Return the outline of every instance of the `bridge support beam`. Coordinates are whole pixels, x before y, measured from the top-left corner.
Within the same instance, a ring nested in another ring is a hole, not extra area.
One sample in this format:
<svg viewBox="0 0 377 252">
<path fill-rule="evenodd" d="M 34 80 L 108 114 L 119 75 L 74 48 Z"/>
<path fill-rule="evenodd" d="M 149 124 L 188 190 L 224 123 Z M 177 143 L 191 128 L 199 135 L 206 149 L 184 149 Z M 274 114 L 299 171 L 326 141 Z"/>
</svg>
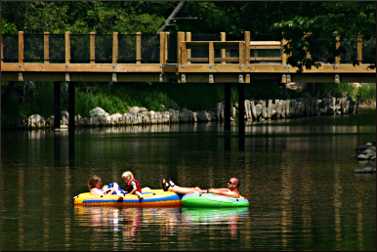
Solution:
<svg viewBox="0 0 377 252">
<path fill-rule="evenodd" d="M 245 147 L 245 102 L 245 90 L 244 85 L 243 83 L 239 83 L 238 90 L 239 96 L 238 103 L 239 108 L 238 119 L 239 145 L 239 149 L 240 151 L 244 151 Z"/>
<path fill-rule="evenodd" d="M 54 106 L 54 126 L 53 124 L 54 129 L 56 129 L 60 128 L 61 115 L 60 102 L 60 97 L 61 93 L 60 84 L 59 82 L 54 82 L 53 86 L 54 94 L 53 104 Z"/>
<path fill-rule="evenodd" d="M 224 85 L 224 132 L 226 132 L 230 131 L 231 117 L 231 87 L 229 83 L 228 83 Z"/>
<path fill-rule="evenodd" d="M 73 132 L 75 128 L 75 86 L 74 82 L 69 82 L 68 85 L 68 104 L 69 120 L 68 125 L 70 133 L 71 132 Z"/>
<path fill-rule="evenodd" d="M 231 136 L 230 128 L 231 124 L 231 85 L 230 83 L 226 83 L 225 85 L 224 83 L 224 149 L 228 151 L 231 149 L 230 143 L 232 142 L 230 140 Z"/>
</svg>

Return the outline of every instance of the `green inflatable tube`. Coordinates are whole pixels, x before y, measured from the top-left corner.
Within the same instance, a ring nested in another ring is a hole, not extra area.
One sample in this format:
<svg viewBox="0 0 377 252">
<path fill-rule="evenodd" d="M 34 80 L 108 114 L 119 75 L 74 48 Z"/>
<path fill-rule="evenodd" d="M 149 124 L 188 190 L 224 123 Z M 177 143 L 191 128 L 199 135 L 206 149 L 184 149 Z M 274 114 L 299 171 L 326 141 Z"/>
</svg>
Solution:
<svg viewBox="0 0 377 252">
<path fill-rule="evenodd" d="M 249 205 L 249 201 L 245 198 L 234 198 L 215 194 L 209 193 L 199 194 L 201 193 L 193 193 L 191 194 L 187 194 L 182 197 L 182 204 L 184 207 L 207 208 L 217 208 L 240 207 L 248 207 Z"/>
</svg>

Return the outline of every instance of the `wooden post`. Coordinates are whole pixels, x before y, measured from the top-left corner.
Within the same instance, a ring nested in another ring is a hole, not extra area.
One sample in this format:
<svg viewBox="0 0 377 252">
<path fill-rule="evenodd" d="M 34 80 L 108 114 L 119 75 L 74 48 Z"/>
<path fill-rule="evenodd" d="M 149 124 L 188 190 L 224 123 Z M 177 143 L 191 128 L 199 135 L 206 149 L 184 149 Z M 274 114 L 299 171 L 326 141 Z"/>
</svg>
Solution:
<svg viewBox="0 0 377 252">
<path fill-rule="evenodd" d="M 137 32 L 136 35 L 136 62 L 137 64 L 141 64 L 142 57 L 141 44 L 141 32 Z"/>
<path fill-rule="evenodd" d="M 357 39 L 357 61 L 359 64 L 362 63 L 363 59 L 363 36 L 360 34 L 358 34 Z"/>
<path fill-rule="evenodd" d="M 165 36 L 164 32 L 159 32 L 160 42 L 160 64 L 164 64 L 166 63 L 165 60 Z"/>
<path fill-rule="evenodd" d="M 240 41 L 239 44 L 239 64 L 245 64 L 245 48 L 244 50 L 245 45 L 243 41 Z"/>
<path fill-rule="evenodd" d="M 68 103 L 69 121 L 68 123 L 69 131 L 74 131 L 75 127 L 75 83 L 73 82 L 69 82 L 68 85 Z"/>
<path fill-rule="evenodd" d="M 165 38 L 165 50 L 164 48 L 165 54 L 165 63 L 167 63 L 168 57 L 168 46 L 169 36 L 169 32 L 164 32 L 165 36 L 164 34 Z"/>
<path fill-rule="evenodd" d="M 23 31 L 19 31 L 18 34 L 18 62 L 19 64 L 23 64 L 24 62 L 24 33 Z"/>
<path fill-rule="evenodd" d="M 53 124 L 54 129 L 59 128 L 60 128 L 61 113 L 60 110 L 60 98 L 61 94 L 60 89 L 60 83 L 58 82 L 54 82 L 54 119 L 54 126 Z"/>
<path fill-rule="evenodd" d="M 226 64 L 226 49 L 224 48 L 225 46 L 225 44 L 222 44 L 221 53 L 221 64 Z M 220 34 L 220 38 L 222 42 L 225 42 L 226 40 L 226 34 L 225 32 L 221 32 Z"/>
<path fill-rule="evenodd" d="M 187 58 L 186 62 L 189 64 L 191 64 L 191 48 L 187 48 L 187 46 L 185 47 L 187 51 Z M 191 32 L 186 32 L 186 41 L 188 42 L 192 41 L 191 38 L 192 40 L 192 36 Z"/>
<path fill-rule="evenodd" d="M 179 63 L 182 64 L 187 64 L 188 55 L 186 54 L 188 53 L 187 50 L 186 42 L 184 41 L 183 40 L 180 44 L 181 60 Z"/>
<path fill-rule="evenodd" d="M 185 33 L 183 32 L 178 32 L 177 35 L 177 63 L 181 63 L 182 62 L 181 57 L 181 42 L 185 42 Z"/>
<path fill-rule="evenodd" d="M 209 64 L 214 64 L 215 59 L 214 56 L 215 58 L 214 47 L 214 43 L 215 42 L 211 41 L 209 43 L 208 51 L 209 49 L 208 54 Z"/>
<path fill-rule="evenodd" d="M 93 64 L 95 63 L 95 39 L 96 33 L 94 32 L 90 32 L 90 63 Z"/>
<path fill-rule="evenodd" d="M 245 64 L 249 64 L 250 62 L 250 39 L 251 41 L 250 35 L 250 31 L 246 31 L 244 32 L 245 48 Z"/>
<path fill-rule="evenodd" d="M 336 43 L 335 45 L 337 53 L 339 53 L 339 49 L 341 45 L 340 38 L 340 36 L 336 36 Z M 335 64 L 338 64 L 336 65 L 340 64 L 341 58 L 340 54 L 339 54 L 335 56 Z"/>
<path fill-rule="evenodd" d="M 282 39 L 281 42 L 281 60 L 283 65 L 287 65 L 288 55 L 285 51 L 285 48 L 288 42 L 286 39 Z"/>
<path fill-rule="evenodd" d="M 118 32 L 113 32 L 112 39 L 112 62 L 113 64 L 117 64 L 118 60 L 118 46 L 119 42 L 118 37 Z"/>
<path fill-rule="evenodd" d="M 49 32 L 44 32 L 44 64 L 49 63 Z"/>
<path fill-rule="evenodd" d="M 65 63 L 68 64 L 70 63 L 71 57 L 71 51 L 70 34 L 72 34 L 68 31 L 66 32 L 65 33 Z"/>
</svg>

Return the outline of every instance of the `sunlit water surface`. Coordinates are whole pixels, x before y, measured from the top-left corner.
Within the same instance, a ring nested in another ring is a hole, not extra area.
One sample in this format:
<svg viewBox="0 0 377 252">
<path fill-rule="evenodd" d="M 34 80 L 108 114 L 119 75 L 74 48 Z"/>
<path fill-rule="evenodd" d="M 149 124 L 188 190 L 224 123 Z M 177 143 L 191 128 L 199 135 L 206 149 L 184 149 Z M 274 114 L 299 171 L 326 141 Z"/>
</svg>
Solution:
<svg viewBox="0 0 377 252">
<path fill-rule="evenodd" d="M 356 145 L 375 138 L 375 126 L 321 126 L 257 125 L 247 127 L 244 152 L 239 151 L 236 128 L 230 141 L 230 151 L 219 125 L 199 124 L 195 125 L 139 127 L 78 130 L 70 143 L 67 131 L 56 134 L 50 131 L 12 132 L 2 133 L 2 167 L 0 171 L 1 249 L 6 250 L 218 250 L 300 250 L 304 249 L 357 250 L 376 250 L 376 175 L 355 175 L 352 170 L 359 166 L 354 156 Z M 251 201 L 250 208 L 232 209 L 140 208 L 100 207 L 74 207 L 71 200 L 74 195 L 87 190 L 86 183 L 89 176 L 95 174 L 101 176 L 105 182 L 114 181 L 120 182 L 120 174 L 127 169 L 132 170 L 145 187 L 160 188 L 159 179 L 169 175 L 180 185 L 208 187 L 222 187 L 231 175 L 241 178 L 241 193 Z"/>
</svg>

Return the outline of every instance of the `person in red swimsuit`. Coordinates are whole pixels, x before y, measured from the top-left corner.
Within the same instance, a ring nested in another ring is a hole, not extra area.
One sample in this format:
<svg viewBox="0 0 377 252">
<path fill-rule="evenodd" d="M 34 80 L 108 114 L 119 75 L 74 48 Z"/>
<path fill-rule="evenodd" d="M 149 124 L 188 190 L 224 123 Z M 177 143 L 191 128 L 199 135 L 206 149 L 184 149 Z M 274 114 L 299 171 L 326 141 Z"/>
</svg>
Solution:
<svg viewBox="0 0 377 252">
<path fill-rule="evenodd" d="M 142 190 L 140 182 L 136 179 L 131 171 L 126 171 L 122 173 L 122 178 L 126 186 L 125 190 L 130 194 L 136 194 L 139 199 L 143 199 L 142 192 Z"/>
</svg>

